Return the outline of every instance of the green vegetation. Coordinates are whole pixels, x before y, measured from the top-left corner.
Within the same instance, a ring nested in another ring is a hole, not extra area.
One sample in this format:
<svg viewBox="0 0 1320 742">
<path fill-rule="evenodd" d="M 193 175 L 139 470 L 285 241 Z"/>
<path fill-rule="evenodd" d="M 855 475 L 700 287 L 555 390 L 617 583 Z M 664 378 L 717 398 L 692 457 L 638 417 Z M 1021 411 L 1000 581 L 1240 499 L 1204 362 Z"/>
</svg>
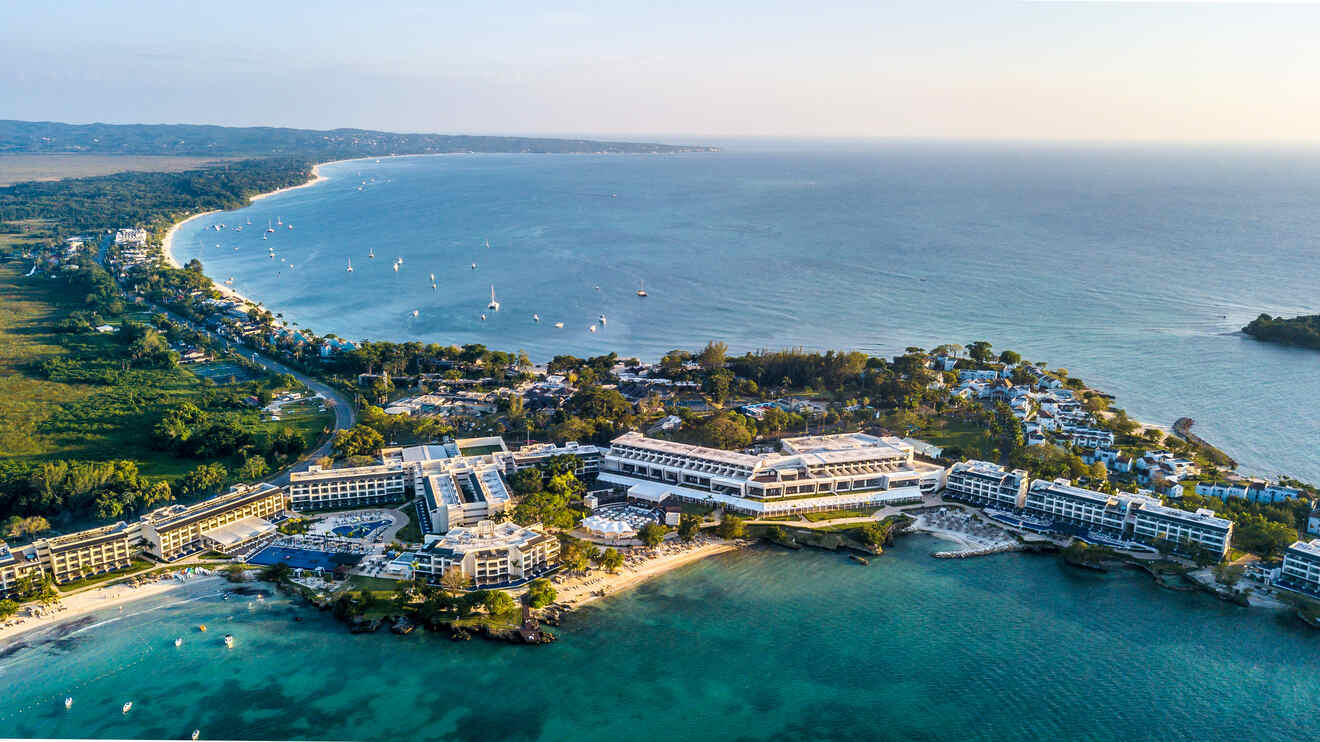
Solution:
<svg viewBox="0 0 1320 742">
<path fill-rule="evenodd" d="M 512 490 L 521 500 L 514 509 L 513 519 L 517 524 L 526 525 L 538 522 L 549 528 L 572 529 L 586 513 L 582 500 L 586 488 L 572 472 L 576 463 L 571 457 L 552 457 L 542 469 L 533 468 L 521 470 L 511 477 L 509 482 Z"/>
<path fill-rule="evenodd" d="M 269 468 L 297 457 L 328 423 L 328 414 L 312 411 L 291 421 L 269 422 L 244 399 L 286 388 L 293 380 L 278 376 L 220 388 L 178 365 L 168 343 L 188 341 L 186 330 L 161 318 L 151 325 L 127 318 L 106 273 L 89 261 L 77 262 L 78 271 L 60 271 L 57 278 L 24 278 L 19 261 L 0 263 L 0 296 L 7 311 L 0 312 L 0 448 L 7 455 L 0 467 L 0 514 L 60 518 L 123 518 L 179 496 L 192 497 L 214 492 L 247 466 L 247 474 L 261 469 L 254 456 Z M 106 334 L 90 330 L 93 324 L 115 323 L 120 331 Z"/>
<path fill-rule="evenodd" d="M 856 509 L 842 509 L 838 510 L 806 513 L 801 517 L 810 522 L 817 522 L 845 518 L 870 517 L 875 511 L 875 509 L 862 510 Z"/>
<path fill-rule="evenodd" d="M 325 160 L 404 154 L 483 152 L 488 153 L 659 153 L 706 150 L 711 148 L 587 140 L 397 133 L 358 129 L 312 130 L 269 127 L 227 127 L 210 125 L 102 124 L 75 124 L 0 120 L 0 153 L 40 153 L 63 152 L 129 154 L 218 156 L 241 155 L 285 155 L 296 154 Z"/>
<path fill-rule="evenodd" d="M 552 583 L 547 579 L 542 578 L 534 580 L 528 584 L 526 595 L 527 604 L 532 608 L 537 609 L 547 606 L 555 601 L 557 593 Z"/>
<path fill-rule="evenodd" d="M 638 535 L 643 544 L 649 548 L 654 548 L 660 544 L 669 530 L 666 526 L 658 523 L 648 523 L 639 530 Z"/>
<path fill-rule="evenodd" d="M 1259 340 L 1320 350 L 1320 315 L 1308 315 L 1291 318 L 1273 317 L 1267 314 L 1262 314 L 1242 328 L 1243 332 Z"/>
<path fill-rule="evenodd" d="M 744 538 L 747 534 L 747 528 L 745 519 L 725 512 L 716 530 L 717 535 L 721 538 L 726 539 L 735 539 Z"/>
</svg>

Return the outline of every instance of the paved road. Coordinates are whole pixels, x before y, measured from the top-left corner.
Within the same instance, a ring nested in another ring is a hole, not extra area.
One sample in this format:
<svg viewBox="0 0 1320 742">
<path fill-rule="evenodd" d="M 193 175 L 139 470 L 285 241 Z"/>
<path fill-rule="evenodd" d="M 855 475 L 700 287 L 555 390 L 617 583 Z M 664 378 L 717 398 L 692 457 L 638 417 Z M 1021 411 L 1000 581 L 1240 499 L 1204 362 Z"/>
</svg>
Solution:
<svg viewBox="0 0 1320 742">
<path fill-rule="evenodd" d="M 353 426 L 356 419 L 356 411 L 350 400 L 333 388 L 270 357 L 257 353 L 246 347 L 233 342 L 166 309 L 153 304 L 153 310 L 166 314 L 172 321 L 182 324 L 219 342 L 222 347 L 232 350 L 272 372 L 289 374 L 325 399 L 327 407 L 334 413 L 335 419 L 332 434 L 317 448 L 308 452 L 293 465 L 268 477 L 264 481 L 280 486 L 288 485 L 290 471 L 303 471 L 318 458 L 328 455 L 332 445 L 333 433 Z"/>
</svg>

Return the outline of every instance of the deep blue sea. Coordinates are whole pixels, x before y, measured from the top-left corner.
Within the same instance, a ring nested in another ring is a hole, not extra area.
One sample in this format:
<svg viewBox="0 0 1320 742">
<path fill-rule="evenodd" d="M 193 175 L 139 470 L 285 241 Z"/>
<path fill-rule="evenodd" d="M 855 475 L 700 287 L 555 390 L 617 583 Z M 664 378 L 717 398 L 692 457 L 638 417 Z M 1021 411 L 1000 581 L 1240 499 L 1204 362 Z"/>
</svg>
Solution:
<svg viewBox="0 0 1320 742">
<path fill-rule="evenodd" d="M 631 591 L 599 601 L 566 621 L 557 644 L 532 649 L 455 641 L 423 632 L 353 636 L 327 615 L 277 596 L 248 611 L 245 599 L 222 601 L 211 588 L 148 599 L 0 653 L 0 728 L 6 736 L 183 739 L 196 728 L 204 739 L 303 739 L 531 741 L 876 740 L 1239 740 L 1291 742 L 1314 738 L 1320 694 L 1320 634 L 1285 616 L 1240 608 L 1199 593 L 1166 592 L 1135 571 L 1100 574 L 1071 568 L 1052 557 L 1011 554 L 968 560 L 932 560 L 935 540 L 911 536 L 864 568 L 837 554 L 757 548 L 688 565 Z M 237 637 L 233 650 L 220 644 L 225 631 Z"/>
<path fill-rule="evenodd" d="M 797 346 L 895 353 L 907 346 L 985 340 L 1069 371 L 1112 393 L 1134 417 L 1162 425 L 1190 415 L 1201 433 L 1258 473 L 1283 472 L 1320 482 L 1319 353 L 1256 343 L 1237 330 L 1261 312 L 1284 316 L 1320 310 L 1320 152 L 903 143 L 850 144 L 730 142 L 723 152 L 666 156 L 461 155 L 350 161 L 322 167 L 325 182 L 257 201 L 247 209 L 192 221 L 179 231 L 174 250 L 180 261 L 199 256 L 209 274 L 307 327 L 353 339 L 414 340 L 526 350 L 538 362 L 560 353 L 634 355 L 653 360 L 668 350 L 723 339 L 736 351 Z M 492 284 L 502 309 L 486 311 Z M 594 334 L 587 330 L 603 312 L 609 321 Z M 286 222 L 263 240 L 268 221 Z M 644 281 L 649 298 L 634 295 Z"/>
</svg>

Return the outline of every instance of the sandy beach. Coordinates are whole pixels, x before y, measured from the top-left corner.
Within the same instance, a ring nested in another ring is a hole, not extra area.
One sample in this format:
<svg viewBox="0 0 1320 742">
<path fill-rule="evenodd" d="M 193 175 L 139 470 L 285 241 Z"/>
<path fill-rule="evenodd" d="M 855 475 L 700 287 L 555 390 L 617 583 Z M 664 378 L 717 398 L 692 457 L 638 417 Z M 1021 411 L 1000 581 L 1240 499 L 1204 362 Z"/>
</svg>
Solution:
<svg viewBox="0 0 1320 742">
<path fill-rule="evenodd" d="M 631 563 L 626 562 L 616 573 L 611 574 L 595 568 L 584 576 L 575 576 L 564 578 L 556 583 L 557 599 L 555 603 L 573 608 L 579 607 L 606 595 L 611 595 L 634 586 L 676 568 L 716 554 L 725 553 L 740 548 L 740 543 L 709 539 L 705 539 L 691 545 L 675 542 L 668 542 L 657 548 L 658 555 Z M 643 554 L 646 550 L 634 549 L 630 553 Z"/>
<path fill-rule="evenodd" d="M 89 590 L 65 597 L 57 604 L 46 609 L 39 616 L 27 616 L 17 615 L 4 622 L 0 629 L 0 648 L 17 638 L 38 630 L 53 627 L 92 612 L 117 607 L 123 607 L 132 602 L 182 589 L 186 587 L 213 586 L 217 589 L 225 582 L 223 577 L 216 575 L 198 575 L 181 580 L 166 578 L 135 587 L 125 583 L 120 583 Z"/>
<path fill-rule="evenodd" d="M 168 264 L 177 268 L 182 267 L 173 254 L 172 249 L 173 238 L 179 228 L 190 221 L 221 212 L 217 210 L 213 210 L 196 214 L 174 224 L 167 232 L 162 242 L 162 249 L 164 257 Z M 312 167 L 312 178 L 305 183 L 255 195 L 249 199 L 249 204 L 253 202 L 279 194 L 315 185 L 329 179 L 320 173 L 320 168 L 324 165 L 329 165 L 352 160 L 340 160 L 338 161 L 317 164 Z M 216 281 L 216 287 L 222 291 L 227 288 Z"/>
</svg>

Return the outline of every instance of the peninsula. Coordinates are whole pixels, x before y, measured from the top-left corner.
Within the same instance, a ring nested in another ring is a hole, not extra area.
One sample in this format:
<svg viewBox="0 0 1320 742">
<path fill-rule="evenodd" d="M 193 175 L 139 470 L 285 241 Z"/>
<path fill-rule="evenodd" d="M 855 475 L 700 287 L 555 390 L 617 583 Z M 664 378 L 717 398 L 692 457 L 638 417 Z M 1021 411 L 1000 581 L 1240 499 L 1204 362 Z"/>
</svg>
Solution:
<svg viewBox="0 0 1320 742">
<path fill-rule="evenodd" d="M 1304 315 L 1291 318 L 1273 317 L 1267 314 L 1262 314 L 1241 329 L 1244 333 L 1262 341 L 1320 350 L 1320 315 Z"/>
</svg>

